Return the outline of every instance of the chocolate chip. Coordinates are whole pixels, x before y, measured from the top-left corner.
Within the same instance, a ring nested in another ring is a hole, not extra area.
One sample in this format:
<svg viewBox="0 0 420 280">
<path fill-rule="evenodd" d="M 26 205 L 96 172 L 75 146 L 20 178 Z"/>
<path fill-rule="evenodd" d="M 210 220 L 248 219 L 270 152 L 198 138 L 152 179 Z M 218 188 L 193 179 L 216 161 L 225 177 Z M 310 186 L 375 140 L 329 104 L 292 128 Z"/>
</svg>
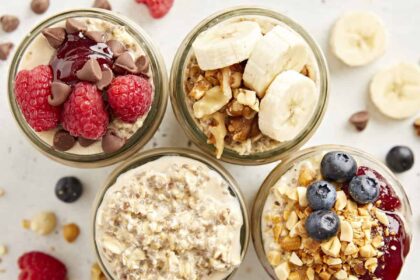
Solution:
<svg viewBox="0 0 420 280">
<path fill-rule="evenodd" d="M 123 54 L 126 50 L 125 46 L 119 41 L 117 40 L 110 40 L 106 43 L 112 52 L 114 57 L 117 57 Z"/>
<path fill-rule="evenodd" d="M 34 13 L 39 14 L 43 14 L 49 7 L 49 0 L 32 0 L 31 4 L 31 8 Z"/>
<path fill-rule="evenodd" d="M 0 60 L 7 60 L 8 57 L 11 51 L 14 46 L 14 44 L 9 42 L 8 43 L 4 43 L 0 44 Z"/>
<path fill-rule="evenodd" d="M 420 118 L 418 118 L 414 121 L 413 126 L 415 130 L 417 135 L 420 136 Z"/>
<path fill-rule="evenodd" d="M 369 113 L 366 111 L 355 112 L 349 119 L 349 122 L 354 125 L 357 130 L 359 131 L 363 131 L 367 126 L 369 119 Z"/>
<path fill-rule="evenodd" d="M 91 145 L 97 141 L 97 140 L 88 139 L 81 137 L 79 137 L 78 140 L 79 144 L 83 147 L 87 147 Z"/>
<path fill-rule="evenodd" d="M 0 22 L 2 26 L 2 29 L 6 32 L 11 32 L 17 29 L 19 25 L 20 21 L 19 20 L 16 16 L 10 15 L 5 15 L 0 18 Z"/>
<path fill-rule="evenodd" d="M 70 149 L 75 145 L 76 141 L 75 137 L 74 137 L 64 130 L 60 130 L 55 133 L 53 141 L 53 147 L 57 150 L 62 151 L 66 151 Z"/>
<path fill-rule="evenodd" d="M 107 0 L 95 0 L 93 6 L 93 7 L 98 8 L 109 10 L 112 10 L 112 8 L 110 4 Z"/>
<path fill-rule="evenodd" d="M 137 67 L 137 71 L 141 73 L 147 73 L 149 69 L 149 61 L 147 57 L 143 55 L 139 56 L 141 57 L 138 57 L 135 63 Z"/>
<path fill-rule="evenodd" d="M 59 106 L 63 104 L 64 104 L 71 92 L 71 87 L 68 85 L 64 83 L 60 82 L 53 82 L 51 85 L 51 89 L 52 95 L 48 97 L 48 103 L 52 106 Z"/>
<path fill-rule="evenodd" d="M 113 129 L 109 129 L 102 139 L 102 147 L 104 152 L 107 153 L 111 153 L 116 151 L 123 147 L 125 143 L 125 139 L 119 137 Z"/>
<path fill-rule="evenodd" d="M 94 83 L 99 82 L 102 78 L 102 71 L 100 66 L 97 60 L 92 58 L 91 57 L 84 65 L 76 74 L 77 78 L 78 78 L 83 81 L 88 81 Z"/>
<path fill-rule="evenodd" d="M 116 59 L 113 66 L 114 71 L 118 72 L 119 73 L 123 73 L 127 71 L 131 73 L 136 73 L 137 71 L 137 67 L 132 57 L 129 52 L 125 52 Z"/>
<path fill-rule="evenodd" d="M 102 79 L 96 83 L 97 87 L 100 90 L 102 90 L 108 86 L 112 81 L 114 77 L 113 71 L 111 69 L 107 68 L 104 68 L 106 69 L 102 71 Z"/>
<path fill-rule="evenodd" d="M 54 27 L 56 28 L 47 28 L 42 31 L 42 33 L 52 47 L 56 49 L 60 46 L 61 46 L 64 41 L 65 41 L 66 35 L 66 31 L 64 28 L 58 27 Z"/>
<path fill-rule="evenodd" d="M 71 18 L 66 20 L 66 29 L 67 33 L 72 33 L 83 32 L 87 31 L 87 26 L 84 22 Z"/>
<path fill-rule="evenodd" d="M 107 34 L 105 32 L 95 31 L 88 31 L 84 33 L 85 36 L 90 39 L 98 43 L 102 43 L 106 42 L 106 40 Z"/>
</svg>

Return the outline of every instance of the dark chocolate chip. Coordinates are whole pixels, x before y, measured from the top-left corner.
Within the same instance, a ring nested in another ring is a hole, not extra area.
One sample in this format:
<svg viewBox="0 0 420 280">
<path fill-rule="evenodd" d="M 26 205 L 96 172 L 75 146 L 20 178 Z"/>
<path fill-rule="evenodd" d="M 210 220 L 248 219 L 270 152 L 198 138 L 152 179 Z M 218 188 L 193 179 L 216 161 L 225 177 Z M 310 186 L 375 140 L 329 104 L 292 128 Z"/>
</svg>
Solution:
<svg viewBox="0 0 420 280">
<path fill-rule="evenodd" d="M 88 81 L 94 83 L 99 82 L 102 78 L 102 71 L 100 66 L 97 60 L 93 58 L 90 58 L 84 65 L 76 74 L 77 78 L 78 78 L 83 81 Z"/>
<path fill-rule="evenodd" d="M 9 42 L 8 43 L 4 43 L 0 44 L 0 60 L 7 60 L 8 57 L 11 51 L 14 46 L 14 44 Z"/>
<path fill-rule="evenodd" d="M 87 31 L 87 26 L 84 22 L 77 20 L 73 18 L 69 18 L 71 19 L 67 19 L 66 24 L 66 29 L 67 33 L 72 33 L 83 32 Z"/>
<path fill-rule="evenodd" d="M 117 73 L 122 73 L 126 72 L 135 73 L 137 72 L 137 67 L 132 57 L 129 52 L 125 52 L 116 59 L 113 66 L 114 71 L 119 72 Z"/>
<path fill-rule="evenodd" d="M 90 39 L 98 43 L 102 43 L 106 42 L 106 40 L 107 34 L 105 32 L 95 31 L 88 31 L 84 33 L 85 36 Z"/>
<path fill-rule="evenodd" d="M 62 151 L 66 151 L 70 149 L 75 145 L 76 141 L 75 137 L 74 137 L 64 130 L 60 130 L 55 133 L 53 141 L 53 147 L 57 150 Z"/>
<path fill-rule="evenodd" d="M 369 113 L 366 111 L 355 112 L 349 119 L 349 122 L 354 125 L 357 130 L 359 131 L 363 131 L 367 126 L 369 119 Z"/>
<path fill-rule="evenodd" d="M 102 90 L 108 86 L 112 81 L 114 77 L 113 71 L 111 69 L 107 68 L 104 68 L 106 69 L 102 71 L 102 79 L 96 83 L 97 87 L 100 90 Z"/>
<path fill-rule="evenodd" d="M 48 103 L 52 106 L 59 106 L 63 104 L 64 104 L 71 92 L 71 87 L 68 85 L 64 83 L 60 82 L 53 82 L 51 85 L 51 89 L 52 95 L 48 97 Z"/>
<path fill-rule="evenodd" d="M 123 54 L 126 50 L 125 46 L 119 41 L 117 40 L 110 40 L 106 43 L 112 52 L 114 57 L 117 57 Z"/>
<path fill-rule="evenodd" d="M 137 67 L 138 72 L 141 73 L 147 73 L 149 69 L 149 62 L 148 58 L 144 55 L 140 55 L 142 56 L 138 57 L 135 63 Z"/>
<path fill-rule="evenodd" d="M 39 14 L 43 14 L 49 7 L 49 0 L 32 0 L 31 4 L 31 8 L 34 13 Z"/>
<path fill-rule="evenodd" d="M 62 44 L 65 40 L 66 36 L 66 32 L 65 28 L 60 27 L 57 27 L 53 28 L 48 28 L 43 30 L 42 33 L 47 40 L 50 45 L 55 49 L 62 45 Z"/>
<path fill-rule="evenodd" d="M 125 139 L 119 137 L 113 129 L 109 129 L 102 139 L 102 147 L 104 152 L 107 153 L 111 153 L 116 151 L 123 147 L 125 143 Z"/>
<path fill-rule="evenodd" d="M 97 141 L 97 140 L 88 139 L 81 137 L 79 137 L 78 140 L 79 144 L 83 147 L 87 147 L 91 145 Z"/>
<path fill-rule="evenodd" d="M 95 0 L 93 6 L 93 7 L 98 8 L 109 10 L 112 10 L 112 8 L 109 2 L 107 1 L 109 0 Z"/>
<path fill-rule="evenodd" d="M 6 32 L 11 32 L 17 29 L 19 25 L 20 21 L 19 20 L 16 16 L 10 15 L 5 15 L 0 18 L 0 22 L 3 30 Z"/>
</svg>

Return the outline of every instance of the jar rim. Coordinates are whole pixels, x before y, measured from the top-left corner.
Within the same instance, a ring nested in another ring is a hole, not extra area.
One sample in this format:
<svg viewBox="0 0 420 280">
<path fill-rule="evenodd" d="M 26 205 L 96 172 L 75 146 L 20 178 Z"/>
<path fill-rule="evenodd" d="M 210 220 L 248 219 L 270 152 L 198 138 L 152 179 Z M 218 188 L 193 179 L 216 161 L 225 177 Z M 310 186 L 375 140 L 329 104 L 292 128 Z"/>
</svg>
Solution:
<svg viewBox="0 0 420 280">
<path fill-rule="evenodd" d="M 73 9 L 58 13 L 47 18 L 35 25 L 23 39 L 17 48 L 15 53 L 9 71 L 8 82 L 8 103 L 14 119 L 23 134 L 37 150 L 51 159 L 66 165 L 85 168 L 93 168 L 107 166 L 115 163 L 133 154 L 143 147 L 152 137 L 158 128 L 163 118 L 166 109 L 168 98 L 168 78 L 165 63 L 157 45 L 153 42 L 150 36 L 137 24 L 131 20 L 121 15 L 102 9 L 89 8 L 85 9 Z M 38 37 L 44 28 L 51 26 L 69 18 L 75 17 L 86 17 L 99 19 L 108 21 L 119 26 L 124 26 L 129 34 L 135 38 L 138 43 L 149 58 L 152 71 L 152 77 L 154 84 L 154 99 L 150 110 L 142 126 L 130 137 L 125 145 L 118 151 L 111 153 L 100 153 L 81 155 L 73 153 L 58 151 L 52 148 L 48 143 L 44 142 L 28 124 L 22 114 L 14 95 L 14 81 L 18 71 L 21 60 L 34 39 Z"/>
</svg>

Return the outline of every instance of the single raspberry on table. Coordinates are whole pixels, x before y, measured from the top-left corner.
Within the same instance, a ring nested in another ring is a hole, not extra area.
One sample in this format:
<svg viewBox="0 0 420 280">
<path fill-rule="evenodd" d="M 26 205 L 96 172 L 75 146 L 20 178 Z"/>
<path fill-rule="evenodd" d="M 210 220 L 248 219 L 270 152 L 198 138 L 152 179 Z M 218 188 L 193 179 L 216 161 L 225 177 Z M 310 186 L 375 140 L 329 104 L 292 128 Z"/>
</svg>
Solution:
<svg viewBox="0 0 420 280">
<path fill-rule="evenodd" d="M 65 280 L 67 275 L 67 268 L 62 262 L 55 258 L 47 254 L 41 252 L 34 251 L 23 254 L 18 260 L 18 265 L 21 270 L 18 280 Z"/>
<path fill-rule="evenodd" d="M 78 137 L 95 140 L 103 136 L 106 132 L 109 122 L 109 117 L 101 94 L 95 85 L 85 82 L 80 82 L 74 86 L 73 90 L 69 98 L 64 105 L 64 108 L 62 118 L 62 127 L 72 135 Z"/>
<path fill-rule="evenodd" d="M 133 123 L 141 116 L 148 112 L 152 101 L 152 89 L 151 85 L 147 79 L 136 75 L 127 75 L 123 76 L 120 76 L 114 79 L 109 87 L 107 92 L 108 96 L 108 102 L 116 117 L 120 118 L 123 121 Z"/>
<path fill-rule="evenodd" d="M 15 80 L 15 86 L 14 91 L 16 98 L 18 104 L 24 117 L 29 125 L 37 132 L 49 130 L 57 127 L 59 122 L 60 117 L 61 107 L 57 107 L 51 106 L 48 102 L 48 98 L 51 94 L 51 85 L 53 78 L 52 69 L 46 65 L 40 65 L 31 70 L 23 70 L 18 73 Z"/>
<path fill-rule="evenodd" d="M 174 0 L 136 0 L 136 2 L 145 4 L 148 7 L 152 17 L 157 18 L 161 18 L 167 14 L 172 7 L 174 2 Z"/>
</svg>

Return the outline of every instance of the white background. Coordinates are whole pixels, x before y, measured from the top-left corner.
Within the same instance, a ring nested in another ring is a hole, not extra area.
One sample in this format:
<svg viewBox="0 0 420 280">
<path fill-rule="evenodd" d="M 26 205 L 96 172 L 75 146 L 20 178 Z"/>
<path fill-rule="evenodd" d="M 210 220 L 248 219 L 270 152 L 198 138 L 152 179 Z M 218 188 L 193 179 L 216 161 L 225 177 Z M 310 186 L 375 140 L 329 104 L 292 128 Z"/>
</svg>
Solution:
<svg viewBox="0 0 420 280">
<path fill-rule="evenodd" d="M 227 7 L 240 4 L 258 4 L 278 10 L 300 22 L 317 40 L 325 52 L 330 66 L 332 91 L 328 111 L 318 131 L 306 146 L 330 143 L 346 144 L 361 148 L 382 160 L 389 148 L 397 144 L 404 144 L 411 147 L 419 160 L 409 172 L 399 175 L 411 200 L 414 213 L 413 221 L 414 235 L 412 250 L 400 279 L 418 279 L 416 264 L 420 258 L 420 153 L 420 139 L 414 135 L 411 125 L 413 120 L 392 121 L 383 117 L 368 105 L 367 86 L 373 74 L 384 67 L 403 60 L 417 63 L 420 58 L 420 0 L 354 0 L 350 1 L 334 0 L 255 0 L 251 1 L 231 0 L 175 0 L 175 5 L 170 13 L 162 20 L 153 20 L 143 5 L 137 5 L 131 0 L 113 0 L 114 11 L 125 14 L 142 26 L 160 46 L 169 70 L 175 52 L 182 39 L 198 22 L 210 14 Z M 16 280 L 18 273 L 16 260 L 24 252 L 32 250 L 42 250 L 53 254 L 65 262 L 69 269 L 71 280 L 89 279 L 91 265 L 94 260 L 89 237 L 90 208 L 96 191 L 114 167 L 91 170 L 80 170 L 63 166 L 48 159 L 36 151 L 23 137 L 15 124 L 8 107 L 6 83 L 9 62 L 0 62 L 0 187 L 6 190 L 6 195 L 0 199 L 0 244 L 8 245 L 10 253 L 1 260 L 0 269 L 5 269 L 7 273 L 0 273 L 0 280 Z M 390 34 L 390 41 L 385 56 L 368 66 L 361 68 L 348 68 L 332 56 L 328 49 L 329 30 L 334 22 L 343 12 L 354 9 L 372 10 L 382 17 Z M 51 0 L 51 6 L 46 14 L 39 16 L 31 12 L 28 0 L 0 0 L 0 14 L 16 14 L 22 21 L 18 30 L 11 34 L 0 33 L 0 42 L 11 41 L 17 44 L 34 24 L 50 15 L 65 9 L 90 7 L 93 0 Z M 76 243 L 68 245 L 63 239 L 59 231 L 47 237 L 41 237 L 24 230 L 20 225 L 21 219 L 30 217 L 41 210 L 52 210 L 58 215 L 60 225 L 73 221 L 81 226 L 82 233 Z M 264 178 L 275 165 L 274 164 L 258 167 L 242 167 L 225 165 L 239 181 L 250 208 L 255 194 Z M 158 132 L 145 149 L 155 146 L 186 146 L 188 141 L 180 129 L 169 106 L 164 120 Z M 66 175 L 78 176 L 85 183 L 85 192 L 80 200 L 72 204 L 63 204 L 54 196 L 54 185 L 59 178 Z M 251 244 L 248 254 L 235 279 L 268 279 L 257 259 Z M 358 133 L 346 123 L 350 114 L 368 107 L 373 116 L 366 131 Z"/>
</svg>

